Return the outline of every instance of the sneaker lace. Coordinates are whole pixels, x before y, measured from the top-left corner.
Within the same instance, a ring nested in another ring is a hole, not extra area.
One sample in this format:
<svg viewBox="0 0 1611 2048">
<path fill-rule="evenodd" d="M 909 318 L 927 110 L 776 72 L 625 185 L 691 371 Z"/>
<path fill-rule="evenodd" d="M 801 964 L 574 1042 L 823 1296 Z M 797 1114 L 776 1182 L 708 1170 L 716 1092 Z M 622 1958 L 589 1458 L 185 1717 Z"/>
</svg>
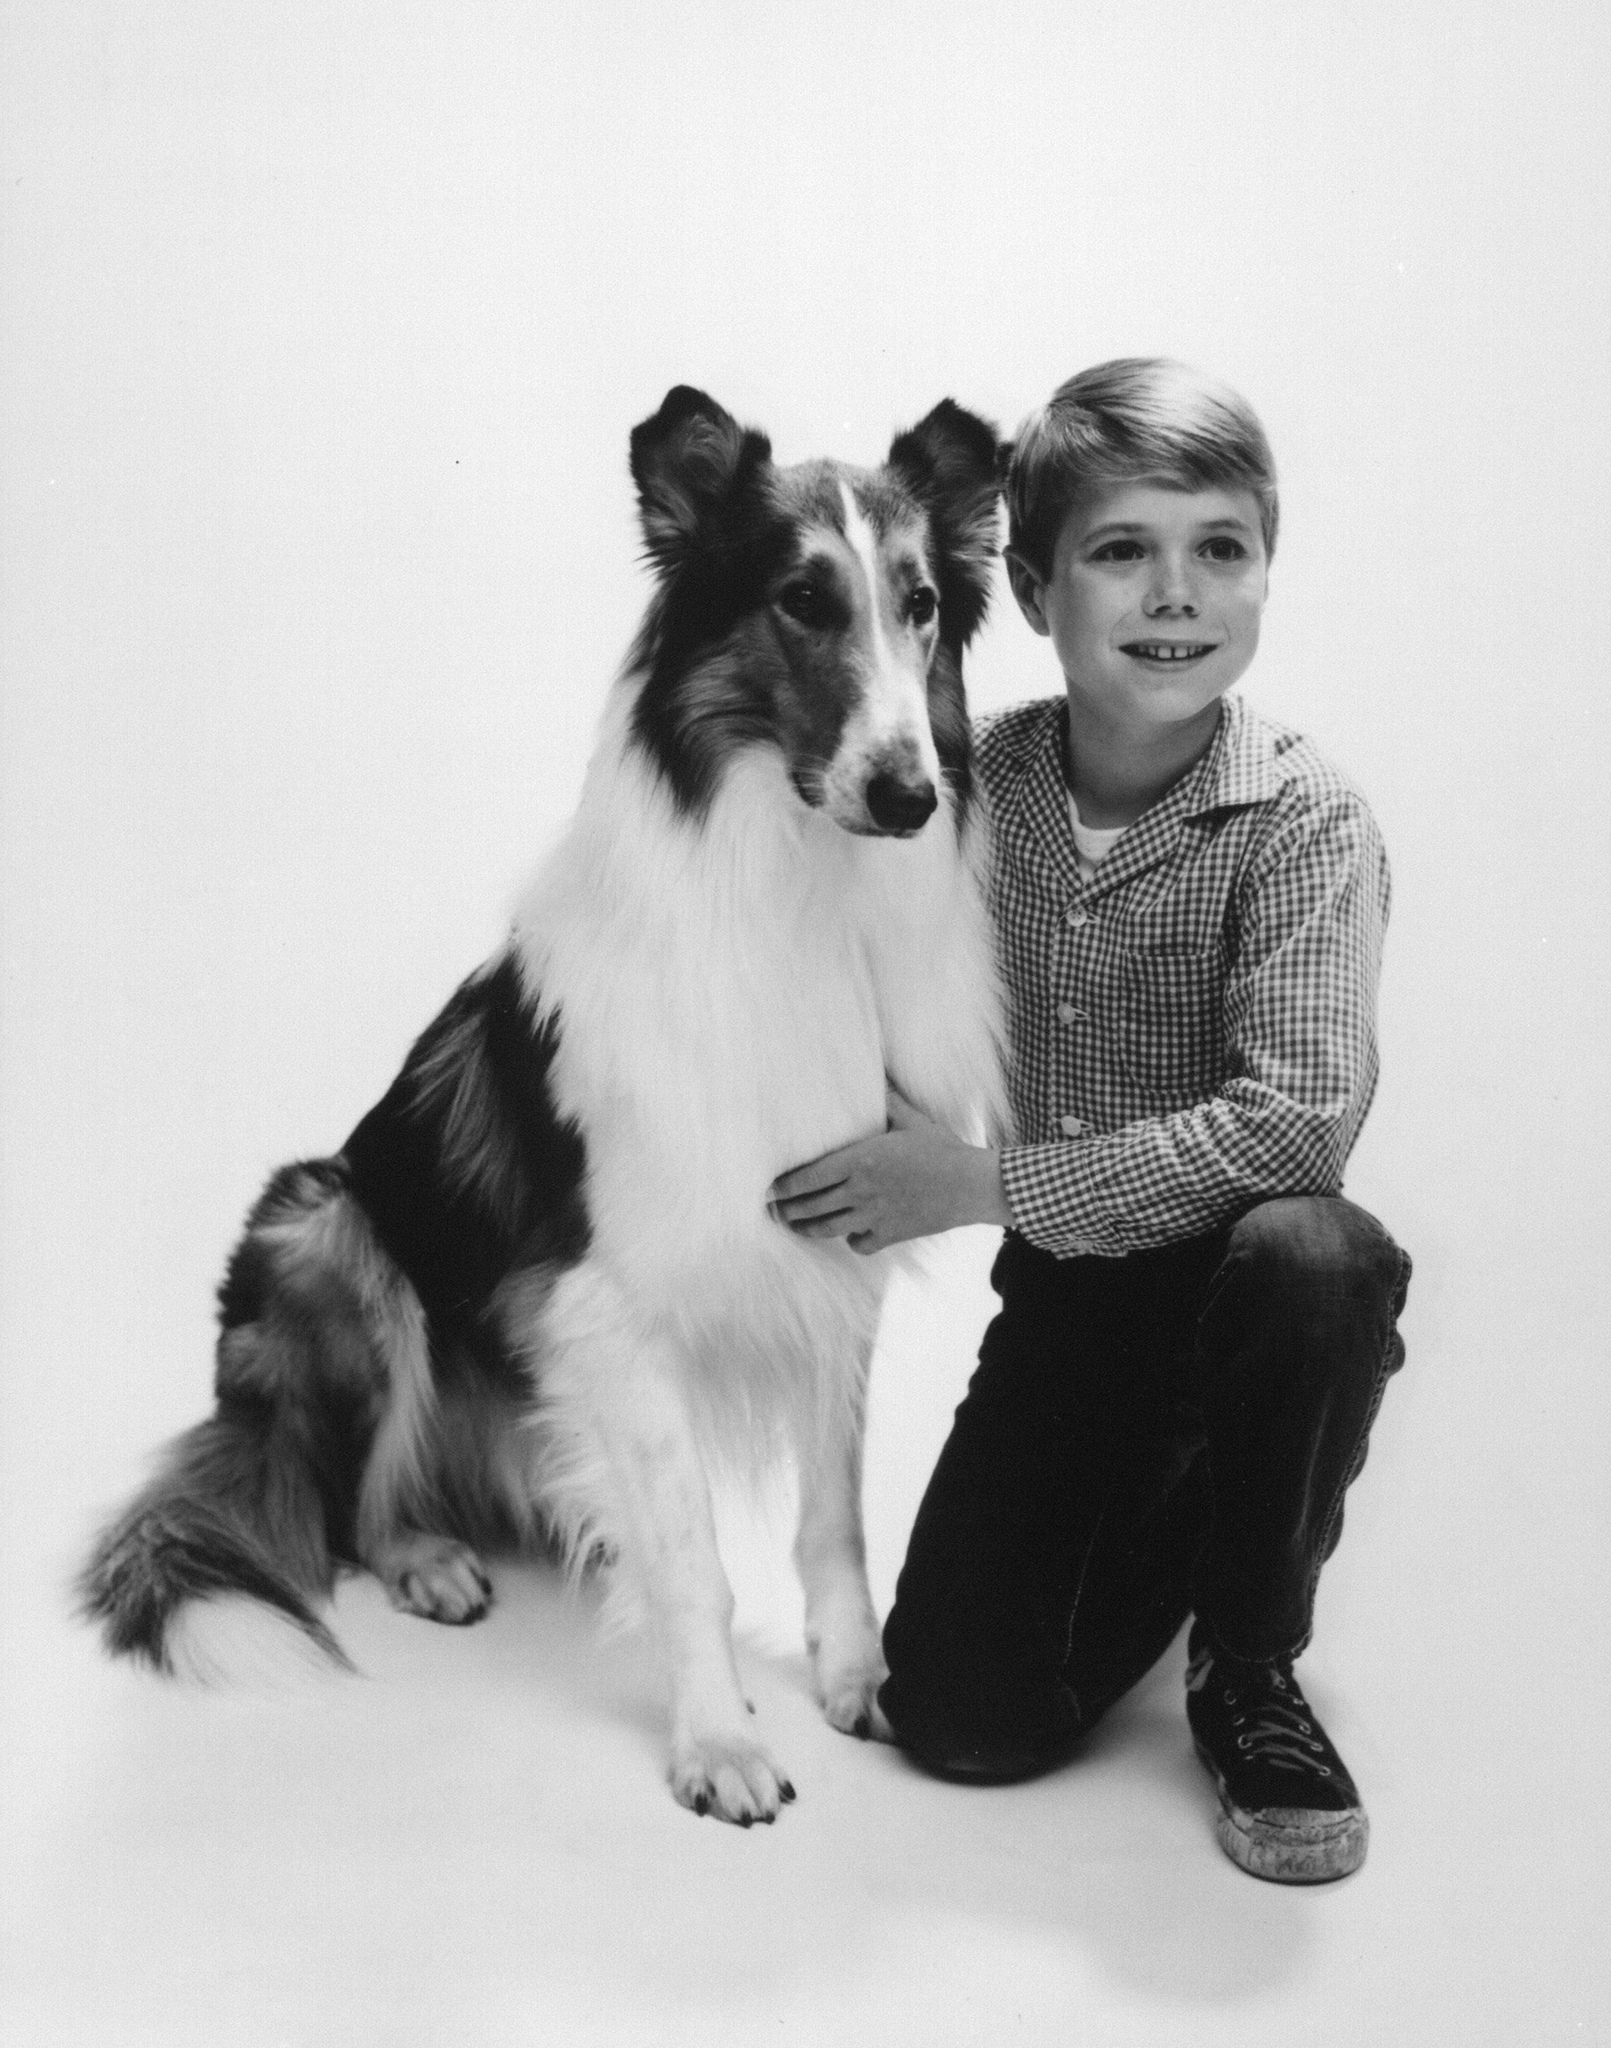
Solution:
<svg viewBox="0 0 1611 2048">
<path fill-rule="evenodd" d="M 1236 1745 L 1251 1758 L 1281 1768 L 1331 1777 L 1330 1765 L 1314 1760 L 1324 1754 L 1324 1743 L 1316 1738 L 1306 1703 L 1293 1681 L 1279 1667 L 1268 1672 L 1267 1681 L 1273 1693 L 1249 1705 L 1247 1712 L 1236 1711 L 1241 1694 L 1233 1681 L 1226 1684 L 1223 1704 L 1233 1709 L 1231 1726 L 1240 1730 Z M 1204 1647 L 1190 1662 L 1186 1679 L 1188 1691 L 1201 1691 L 1209 1683 L 1213 1668 L 1213 1653 Z"/>
<path fill-rule="evenodd" d="M 1320 1744 L 1308 1740 L 1310 1725 L 1288 1706 L 1272 1706 L 1236 1738 L 1236 1745 L 1263 1763 L 1273 1763 L 1285 1772 L 1317 1772 L 1324 1778 L 1331 1778 L 1331 1769 L 1313 1759 L 1320 1754 Z"/>
<path fill-rule="evenodd" d="M 1324 1743 L 1315 1738 L 1313 1723 L 1307 1716 L 1306 1702 L 1279 1670 L 1269 1674 L 1270 1694 L 1249 1705 L 1248 1713 L 1233 1713 L 1233 1726 L 1242 1727 L 1236 1742 L 1251 1758 L 1280 1768 L 1331 1775 L 1329 1767 L 1314 1760 L 1324 1753 Z M 1225 1704 L 1233 1706 L 1238 1702 L 1234 1688 L 1226 1689 Z"/>
</svg>

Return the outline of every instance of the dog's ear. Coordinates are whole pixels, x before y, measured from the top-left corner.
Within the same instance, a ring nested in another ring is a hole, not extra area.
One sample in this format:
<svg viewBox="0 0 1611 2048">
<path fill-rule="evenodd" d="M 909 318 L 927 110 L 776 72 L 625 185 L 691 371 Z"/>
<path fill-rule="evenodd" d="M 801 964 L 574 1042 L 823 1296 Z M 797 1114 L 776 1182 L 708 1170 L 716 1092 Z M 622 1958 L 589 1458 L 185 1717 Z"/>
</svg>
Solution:
<svg viewBox="0 0 1611 2048">
<path fill-rule="evenodd" d="M 946 398 L 915 426 L 894 438 L 887 463 L 927 511 L 938 556 L 942 636 L 960 649 L 970 640 L 987 611 L 998 538 L 999 458 L 996 431 L 990 424 Z"/>
<path fill-rule="evenodd" d="M 663 575 L 678 568 L 712 525 L 712 517 L 770 458 L 770 443 L 763 433 L 742 427 L 712 397 L 681 384 L 669 391 L 656 414 L 633 429 L 630 440 L 631 471 L 638 490 L 641 520 L 648 554 Z"/>
</svg>

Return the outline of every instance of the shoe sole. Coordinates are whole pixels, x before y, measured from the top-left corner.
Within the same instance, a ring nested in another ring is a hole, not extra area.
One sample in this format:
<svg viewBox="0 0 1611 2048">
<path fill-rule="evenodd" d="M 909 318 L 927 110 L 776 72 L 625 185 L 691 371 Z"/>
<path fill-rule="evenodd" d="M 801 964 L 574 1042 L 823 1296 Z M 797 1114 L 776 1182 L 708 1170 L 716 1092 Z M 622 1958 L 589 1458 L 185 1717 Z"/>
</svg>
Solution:
<svg viewBox="0 0 1611 2048">
<path fill-rule="evenodd" d="M 1277 1821 L 1269 1814 L 1242 1810 L 1229 1798 L 1217 1768 L 1203 1744 L 1196 1743 L 1197 1755 L 1216 1783 L 1221 1807 L 1215 1831 L 1222 1850 L 1240 1869 L 1267 1881 L 1286 1884 L 1315 1884 L 1333 1882 L 1356 1871 L 1365 1860 L 1369 1836 L 1368 1818 L 1360 1807 L 1336 1814 L 1314 1809 L 1289 1809 L 1290 1818 Z"/>
</svg>

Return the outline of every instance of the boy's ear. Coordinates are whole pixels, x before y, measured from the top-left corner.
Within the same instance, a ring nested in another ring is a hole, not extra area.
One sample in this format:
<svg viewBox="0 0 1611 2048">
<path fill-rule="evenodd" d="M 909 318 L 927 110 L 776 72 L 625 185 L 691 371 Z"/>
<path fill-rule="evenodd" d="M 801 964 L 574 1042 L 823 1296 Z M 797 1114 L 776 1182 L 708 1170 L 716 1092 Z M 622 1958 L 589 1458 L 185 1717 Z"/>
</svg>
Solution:
<svg viewBox="0 0 1611 2048">
<path fill-rule="evenodd" d="M 997 548 L 999 483 L 996 429 L 947 398 L 913 427 L 894 437 L 887 460 L 888 466 L 927 512 L 937 559 L 935 564 L 940 588 L 940 628 L 943 639 L 960 651 L 982 622 L 989 602 L 993 562 Z"/>
<path fill-rule="evenodd" d="M 770 443 L 763 433 L 741 427 L 712 397 L 690 386 L 679 385 L 668 392 L 657 413 L 634 428 L 630 438 L 630 467 L 638 492 L 641 523 L 649 556 L 664 576 L 682 565 L 735 492 L 770 462 Z"/>
<path fill-rule="evenodd" d="M 1037 633 L 1049 636 L 1050 628 L 1043 605 L 1044 580 L 1024 558 L 1014 550 L 1009 549 L 1005 555 L 1008 578 L 1016 600 L 1026 620 Z"/>
</svg>

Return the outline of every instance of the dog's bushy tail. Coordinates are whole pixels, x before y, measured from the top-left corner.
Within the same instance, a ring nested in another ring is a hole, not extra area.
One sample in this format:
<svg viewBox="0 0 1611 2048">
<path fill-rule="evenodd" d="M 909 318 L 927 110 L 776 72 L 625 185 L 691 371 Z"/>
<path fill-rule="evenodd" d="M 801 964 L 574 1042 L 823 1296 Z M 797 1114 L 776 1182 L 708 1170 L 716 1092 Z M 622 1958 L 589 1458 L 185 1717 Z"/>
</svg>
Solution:
<svg viewBox="0 0 1611 2048">
<path fill-rule="evenodd" d="M 108 1647 L 166 1672 L 231 1675 L 269 1650 L 270 1671 L 286 1661 L 273 1646 L 316 1649 L 340 1665 L 348 1662 L 313 1607 L 332 1587 L 335 1557 L 352 1557 L 359 1481 L 384 1401 L 388 1374 L 376 1340 L 386 1313 L 401 1327 L 398 1303 L 414 1299 L 389 1266 L 352 1198 L 346 1162 L 338 1159 L 293 1164 L 274 1175 L 252 1212 L 221 1283 L 215 1413 L 169 1446 L 153 1478 L 98 1539 L 78 1583 L 82 1610 L 102 1624 Z"/>
<path fill-rule="evenodd" d="M 326 1542 L 324 1501 L 303 1451 L 271 1414 L 227 1406 L 171 1445 L 156 1476 L 102 1533 L 81 1575 L 78 1588 L 84 1614 L 102 1624 L 107 1647 L 165 1673 L 198 1668 L 194 1657 L 175 1654 L 176 1623 L 190 1604 L 244 1595 L 296 1627 L 324 1656 L 345 1667 L 348 1660 L 309 1602 L 329 1589 L 333 1569 Z"/>
</svg>

